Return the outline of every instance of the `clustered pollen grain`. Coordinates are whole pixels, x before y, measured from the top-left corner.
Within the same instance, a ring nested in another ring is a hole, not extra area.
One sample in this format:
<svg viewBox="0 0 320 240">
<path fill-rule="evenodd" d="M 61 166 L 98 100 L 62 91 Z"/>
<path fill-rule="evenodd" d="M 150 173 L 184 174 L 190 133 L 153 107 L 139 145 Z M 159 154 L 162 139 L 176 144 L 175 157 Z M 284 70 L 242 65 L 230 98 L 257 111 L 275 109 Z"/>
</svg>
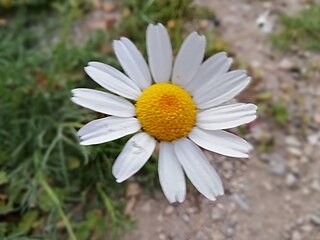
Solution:
<svg viewBox="0 0 320 240">
<path fill-rule="evenodd" d="M 195 124 L 196 120 L 196 114 L 197 110 L 194 102 L 189 93 L 179 86 L 169 83 L 159 83 L 151 86 L 143 91 L 136 103 L 136 115 L 142 126 L 143 130 L 158 140 L 170 142 L 187 136 Z"/>
</svg>

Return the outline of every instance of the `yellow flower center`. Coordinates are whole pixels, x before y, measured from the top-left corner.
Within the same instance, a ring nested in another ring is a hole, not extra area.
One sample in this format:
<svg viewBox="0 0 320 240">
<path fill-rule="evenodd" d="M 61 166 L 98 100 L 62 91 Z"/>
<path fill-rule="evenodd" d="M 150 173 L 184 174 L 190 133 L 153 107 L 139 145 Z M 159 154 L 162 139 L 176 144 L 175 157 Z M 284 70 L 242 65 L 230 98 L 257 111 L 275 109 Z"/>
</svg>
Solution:
<svg viewBox="0 0 320 240">
<path fill-rule="evenodd" d="M 140 122 L 144 131 L 160 141 L 166 141 L 170 142 L 183 137 L 186 137 L 193 127 L 196 121 L 196 114 L 197 110 L 194 102 L 189 93 L 179 86 L 169 83 L 159 83 L 151 86 L 143 91 L 136 103 L 136 115 Z"/>
</svg>

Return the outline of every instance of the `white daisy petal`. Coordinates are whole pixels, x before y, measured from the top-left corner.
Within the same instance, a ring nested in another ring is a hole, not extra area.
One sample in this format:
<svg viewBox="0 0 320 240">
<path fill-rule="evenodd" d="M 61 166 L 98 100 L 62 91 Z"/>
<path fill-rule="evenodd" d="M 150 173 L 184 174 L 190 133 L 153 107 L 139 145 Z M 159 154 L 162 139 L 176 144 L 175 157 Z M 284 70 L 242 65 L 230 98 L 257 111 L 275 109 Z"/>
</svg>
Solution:
<svg viewBox="0 0 320 240">
<path fill-rule="evenodd" d="M 185 39 L 177 55 L 173 69 L 172 80 L 175 84 L 185 87 L 192 79 L 194 77 L 200 66 L 204 56 L 206 40 L 204 36 L 200 36 L 195 32 L 193 32 Z"/>
<path fill-rule="evenodd" d="M 101 68 L 97 68 L 92 66 L 89 66 L 84 68 L 87 74 L 96 82 L 101 86 L 110 91 L 120 95 L 127 98 L 136 100 L 140 95 L 141 93 L 140 89 L 136 89 L 131 86 L 128 81 L 124 82 L 121 78 L 117 78 L 105 71 L 101 70 Z"/>
<path fill-rule="evenodd" d="M 136 118 L 126 118 L 111 116 L 109 117 L 103 118 L 92 121 L 88 123 L 84 126 L 78 131 L 78 135 L 81 141 L 80 144 L 83 145 L 89 145 L 98 144 L 114 140 L 122 137 L 136 132 L 140 130 L 141 126 L 139 122 Z"/>
<path fill-rule="evenodd" d="M 226 53 L 224 52 L 220 52 L 207 59 L 200 67 L 194 77 L 185 88 L 190 91 L 192 92 L 197 89 L 204 84 L 206 84 L 213 80 L 218 76 L 227 72 L 232 64 L 233 60 L 232 58 L 228 58 Z"/>
<path fill-rule="evenodd" d="M 147 43 L 147 49 L 150 69 L 154 80 L 157 83 L 164 82 L 168 82 L 170 78 L 171 74 L 172 64 L 172 60 L 173 56 L 171 42 L 168 33 L 165 28 L 162 24 L 152 25 L 154 24 L 149 24 L 146 37 Z"/>
<path fill-rule="evenodd" d="M 146 133 L 140 133 L 135 135 L 130 139 L 128 141 L 120 154 L 117 158 L 112 168 L 112 172 L 117 182 L 121 182 L 127 179 L 141 169 L 142 167 L 147 161 L 151 156 L 155 148 L 156 144 L 156 140 L 150 136 Z"/>
<path fill-rule="evenodd" d="M 204 154 L 199 147 L 194 144 L 193 142 L 186 138 L 182 138 L 174 143 L 174 147 L 177 157 L 185 172 L 188 177 L 192 183 L 197 189 L 201 193 L 210 200 L 214 201 L 216 198 L 216 196 L 223 195 L 224 193 L 223 187 L 220 178 L 214 168 L 210 164 Z"/>
<path fill-rule="evenodd" d="M 138 85 L 141 90 L 145 89 L 151 85 L 151 77 L 149 69 L 147 64 L 141 53 L 133 43 L 128 39 L 123 37 L 118 41 L 113 41 L 113 47 L 116 55 L 123 69 L 130 78 Z"/>
<path fill-rule="evenodd" d="M 190 133 L 188 137 L 194 142 L 201 147 L 214 152 L 224 155 L 232 157 L 247 158 L 248 156 L 248 152 L 253 148 L 250 144 L 241 138 L 235 135 L 222 130 L 204 130 L 197 127 L 194 127 Z"/>
<path fill-rule="evenodd" d="M 198 89 L 194 91 L 194 99 L 199 109 L 205 109 L 217 106 L 231 99 L 243 90 L 250 82 L 251 78 L 247 76 L 246 72 L 242 70 L 235 70 L 221 75 L 212 83 L 203 85 Z"/>
<path fill-rule="evenodd" d="M 121 117 L 130 117 L 135 116 L 135 106 L 131 103 L 125 99 L 108 93 L 96 90 L 87 89 L 83 88 L 78 88 L 71 91 L 74 96 L 70 99 L 75 103 L 84 107 L 104 114 L 113 115 Z"/>
<path fill-rule="evenodd" d="M 245 70 L 234 70 L 223 74 L 221 74 L 218 76 L 214 78 L 210 79 L 210 81 L 208 82 L 203 83 L 205 84 L 198 86 L 195 90 L 194 88 L 193 94 L 196 99 L 201 100 L 206 97 L 203 95 L 205 94 L 212 93 L 215 88 L 221 87 L 221 86 L 230 82 L 231 80 L 236 79 L 242 79 L 242 78 L 247 76 Z"/>
<path fill-rule="evenodd" d="M 160 148 L 158 164 L 158 168 L 159 178 L 160 184 L 166 197 L 170 203 L 177 202 L 183 202 L 185 198 L 186 194 L 186 184 L 184 174 L 181 166 L 177 159 L 174 148 L 172 143 L 164 142 L 160 142 Z"/>
<path fill-rule="evenodd" d="M 102 71 L 103 71 L 117 79 L 121 80 L 124 83 L 129 86 L 139 95 L 140 95 L 141 91 L 136 83 L 121 72 L 119 70 L 108 65 L 100 62 L 99 62 L 92 61 L 88 63 L 88 66 L 91 66 L 99 69 Z"/>
<path fill-rule="evenodd" d="M 203 129 L 212 130 L 227 129 L 239 126 L 240 125 L 248 123 L 252 121 L 256 118 L 256 114 L 257 106 L 253 104 L 232 104 L 228 105 L 207 109 L 209 110 L 204 110 L 197 113 L 197 118 L 196 125 Z"/>
</svg>

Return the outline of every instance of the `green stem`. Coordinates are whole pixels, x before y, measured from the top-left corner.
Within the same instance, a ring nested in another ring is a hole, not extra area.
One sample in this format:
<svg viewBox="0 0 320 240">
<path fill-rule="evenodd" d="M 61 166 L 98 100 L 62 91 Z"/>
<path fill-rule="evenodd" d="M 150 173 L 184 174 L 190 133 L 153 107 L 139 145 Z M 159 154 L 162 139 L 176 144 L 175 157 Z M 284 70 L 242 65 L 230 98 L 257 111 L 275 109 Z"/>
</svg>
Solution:
<svg viewBox="0 0 320 240">
<path fill-rule="evenodd" d="M 39 177 L 40 183 L 48 195 L 51 200 L 57 208 L 60 215 L 66 227 L 66 228 L 71 240 L 75 240 L 77 239 L 75 235 L 71 226 L 71 224 L 68 218 L 65 214 L 63 210 L 59 200 L 56 194 L 43 178 L 40 172 Z"/>
<path fill-rule="evenodd" d="M 113 223 L 115 223 L 117 219 L 116 214 L 114 210 L 111 202 L 109 198 L 102 189 L 101 185 L 99 182 L 97 185 L 97 189 L 103 201 L 107 211 L 109 213 Z"/>
</svg>

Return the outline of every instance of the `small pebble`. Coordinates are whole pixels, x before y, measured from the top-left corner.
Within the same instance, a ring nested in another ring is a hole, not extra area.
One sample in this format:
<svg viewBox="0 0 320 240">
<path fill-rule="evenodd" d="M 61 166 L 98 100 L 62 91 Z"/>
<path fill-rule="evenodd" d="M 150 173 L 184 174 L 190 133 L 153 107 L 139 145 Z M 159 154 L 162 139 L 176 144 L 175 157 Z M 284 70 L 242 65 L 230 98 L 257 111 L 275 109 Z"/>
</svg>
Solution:
<svg viewBox="0 0 320 240">
<path fill-rule="evenodd" d="M 293 147 L 288 147 L 287 149 L 288 151 L 291 155 L 299 157 L 302 156 L 302 152 L 299 148 Z"/>
<path fill-rule="evenodd" d="M 127 188 L 126 195 L 128 197 L 136 196 L 140 194 L 141 192 L 141 188 L 139 184 L 137 183 L 132 182 L 131 184 L 130 182 Z"/>
<path fill-rule="evenodd" d="M 320 143 L 320 138 L 318 134 L 310 134 L 312 135 L 308 135 L 307 138 L 308 142 L 312 145 L 315 145 Z"/>
<path fill-rule="evenodd" d="M 310 224 L 306 224 L 302 226 L 301 229 L 302 231 L 306 233 L 310 233 L 313 229 L 313 228 Z"/>
<path fill-rule="evenodd" d="M 235 230 L 233 226 L 230 224 L 228 224 L 224 226 L 222 230 L 223 235 L 227 238 L 231 238 L 234 234 Z"/>
<path fill-rule="evenodd" d="M 311 186 L 312 190 L 316 191 L 320 191 L 320 183 L 319 179 L 314 179 L 311 184 Z"/>
<path fill-rule="evenodd" d="M 298 177 L 294 174 L 291 173 L 287 174 L 285 181 L 286 185 L 290 188 L 294 188 L 297 187 L 298 183 Z"/>
<path fill-rule="evenodd" d="M 296 231 L 293 231 L 292 235 L 291 240 L 303 240 L 301 233 L 299 231 L 295 230 Z"/>
<path fill-rule="evenodd" d="M 202 30 L 204 30 L 208 28 L 210 24 L 209 20 L 205 19 L 201 20 L 200 19 L 199 26 Z"/>
<path fill-rule="evenodd" d="M 246 211 L 250 211 L 250 207 L 247 200 L 246 196 L 238 194 L 234 194 L 233 193 L 232 198 L 237 205 L 242 209 Z"/>
<path fill-rule="evenodd" d="M 292 70 L 290 69 L 294 68 L 294 63 L 290 60 L 287 58 L 283 58 L 285 59 L 282 59 L 278 65 L 279 69 L 289 71 L 287 70 Z"/>
<path fill-rule="evenodd" d="M 161 240 L 165 240 L 166 239 L 166 235 L 163 233 L 161 233 L 158 235 L 158 239 Z"/>
<path fill-rule="evenodd" d="M 190 218 L 188 214 L 187 213 L 183 213 L 185 214 L 182 214 L 182 220 L 185 222 L 189 222 L 190 220 Z"/>
<path fill-rule="evenodd" d="M 152 202 L 148 201 L 144 203 L 141 209 L 143 210 L 141 211 L 147 212 L 151 212 L 152 206 L 151 208 L 151 203 Z"/>
<path fill-rule="evenodd" d="M 209 240 L 205 233 L 201 231 L 200 231 L 198 232 L 197 232 L 195 236 L 195 240 Z"/>
<path fill-rule="evenodd" d="M 187 209 L 187 211 L 189 214 L 193 214 L 199 211 L 200 210 L 196 207 L 191 207 Z"/>
<path fill-rule="evenodd" d="M 312 215 L 311 217 L 310 215 L 310 218 L 311 224 L 312 222 L 315 226 L 320 227 L 320 216 L 316 215 Z"/>
<path fill-rule="evenodd" d="M 214 207 L 211 212 L 211 217 L 214 221 L 218 221 L 222 219 L 224 214 L 222 210 L 223 209 L 221 209 Z"/>
<path fill-rule="evenodd" d="M 165 211 L 165 215 L 170 215 L 174 212 L 175 208 L 172 206 L 170 205 L 166 207 L 164 213 Z"/>
<path fill-rule="evenodd" d="M 301 146 L 301 142 L 295 137 L 293 136 L 289 136 L 285 138 L 285 143 L 290 146 L 299 147 Z"/>
</svg>

